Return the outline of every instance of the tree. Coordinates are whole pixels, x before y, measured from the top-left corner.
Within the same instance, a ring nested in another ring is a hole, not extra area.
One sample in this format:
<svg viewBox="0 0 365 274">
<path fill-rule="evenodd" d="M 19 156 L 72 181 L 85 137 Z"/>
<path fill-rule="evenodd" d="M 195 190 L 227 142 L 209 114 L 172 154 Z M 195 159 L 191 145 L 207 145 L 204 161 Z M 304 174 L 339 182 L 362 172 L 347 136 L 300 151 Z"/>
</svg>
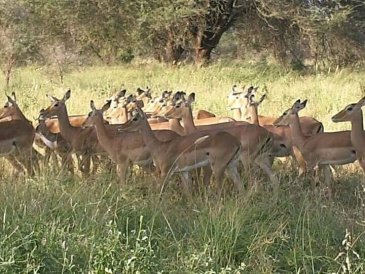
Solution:
<svg viewBox="0 0 365 274">
<path fill-rule="evenodd" d="M 15 66 L 23 64 L 28 60 L 34 58 L 37 53 L 38 47 L 38 42 L 35 30 L 29 23 L 31 22 L 31 16 L 25 2 L 21 1 L 3 0 L 0 3 L 0 63 L 5 79 L 6 87 L 9 87 L 11 74 Z"/>
<path fill-rule="evenodd" d="M 195 1 L 195 6 L 198 6 L 202 13 L 192 17 L 190 21 L 190 30 L 193 37 L 193 43 L 195 55 L 195 62 L 200 65 L 206 64 L 211 58 L 211 52 L 218 44 L 222 36 L 227 30 L 233 26 L 237 18 L 243 15 L 246 10 L 250 7 L 250 3 L 248 1 L 228 0 L 201 0 L 199 1 Z"/>
</svg>

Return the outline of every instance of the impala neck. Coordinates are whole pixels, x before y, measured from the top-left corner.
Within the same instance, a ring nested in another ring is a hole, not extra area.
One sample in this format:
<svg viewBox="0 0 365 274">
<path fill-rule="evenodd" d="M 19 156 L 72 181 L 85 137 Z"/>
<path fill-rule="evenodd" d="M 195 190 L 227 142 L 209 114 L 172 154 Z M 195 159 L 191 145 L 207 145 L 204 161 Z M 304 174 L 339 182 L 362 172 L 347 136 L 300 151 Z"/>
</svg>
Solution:
<svg viewBox="0 0 365 274">
<path fill-rule="evenodd" d="M 109 147 L 112 143 L 113 139 L 108 135 L 106 127 L 102 116 L 97 116 L 97 117 L 94 124 L 96 130 L 97 138 L 100 144 L 104 150 L 108 151 L 109 149 Z M 112 149 L 116 149 L 114 148 L 112 147 Z"/>
<path fill-rule="evenodd" d="M 185 131 L 184 127 L 182 127 L 178 119 L 174 118 L 170 119 L 169 118 L 169 123 L 171 130 L 175 131 L 177 133 L 182 136 L 185 135 Z"/>
<path fill-rule="evenodd" d="M 192 111 L 191 107 L 186 107 L 183 113 L 182 120 L 184 126 L 185 134 L 190 134 L 197 131 L 197 129 L 195 126 L 193 118 Z"/>
<path fill-rule="evenodd" d="M 57 114 L 59 122 L 60 133 L 63 138 L 65 138 L 65 140 L 70 141 L 70 137 L 69 136 L 73 134 L 73 133 L 77 131 L 77 128 L 73 127 L 70 123 L 68 113 L 66 106 L 67 105 L 62 105 L 59 110 Z"/>
<path fill-rule="evenodd" d="M 256 106 L 249 106 L 250 121 L 252 124 L 259 125 L 258 111 Z"/>
<path fill-rule="evenodd" d="M 303 133 L 302 130 L 300 123 L 298 114 L 296 113 L 297 114 L 292 114 L 290 118 L 291 120 L 289 125 L 291 132 L 293 145 L 296 145 L 300 150 L 303 146 L 306 138 Z"/>
<path fill-rule="evenodd" d="M 120 110 L 117 115 L 114 122 L 117 123 L 122 123 L 122 124 L 127 122 L 128 120 L 128 112 L 126 107 L 121 107 Z"/>
<path fill-rule="evenodd" d="M 29 122 L 30 122 L 24 115 L 22 112 L 19 108 L 20 107 L 16 107 L 15 112 L 12 116 L 11 118 L 14 120 L 23 120 Z"/>
<path fill-rule="evenodd" d="M 241 121 L 242 119 L 241 114 L 241 110 L 238 108 L 234 108 L 233 110 L 232 108 L 233 116 L 232 114 L 233 118 L 234 119 L 237 121 Z"/>
<path fill-rule="evenodd" d="M 355 114 L 351 120 L 351 124 L 352 128 L 351 133 L 351 138 L 352 142 L 356 142 L 356 140 L 363 140 L 365 133 L 364 134 L 363 121 L 363 114 L 361 109 L 360 111 Z"/>
<path fill-rule="evenodd" d="M 162 142 L 159 141 L 154 134 L 149 123 L 148 122 L 146 118 L 143 122 L 142 129 L 142 137 L 144 142 L 151 154 L 157 155 L 155 154 L 159 152 L 158 151 L 159 146 Z"/>
</svg>

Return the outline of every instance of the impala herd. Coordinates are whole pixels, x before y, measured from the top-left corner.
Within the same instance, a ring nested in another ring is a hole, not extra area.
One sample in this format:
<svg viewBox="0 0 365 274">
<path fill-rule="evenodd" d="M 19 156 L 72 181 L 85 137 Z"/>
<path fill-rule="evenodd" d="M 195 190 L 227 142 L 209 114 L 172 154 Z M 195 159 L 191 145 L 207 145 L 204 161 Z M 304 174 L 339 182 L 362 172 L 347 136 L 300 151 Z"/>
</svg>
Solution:
<svg viewBox="0 0 365 274">
<path fill-rule="evenodd" d="M 201 175 L 204 184 L 209 185 L 213 178 L 220 193 L 225 174 L 232 182 L 237 192 L 244 190 L 245 186 L 241 178 L 241 169 L 247 173 L 251 168 L 263 171 L 270 179 L 274 194 L 278 190 L 279 182 L 272 166 L 275 157 L 292 157 L 299 167 L 298 176 L 315 175 L 312 181 L 315 187 L 321 173 L 331 195 L 332 171 L 330 167 L 352 163 L 357 161 L 365 172 L 365 133 L 363 127 L 363 116 L 361 108 L 365 103 L 365 97 L 358 102 L 347 106 L 332 118 L 333 122 L 351 122 L 352 127 L 351 131 L 325 132 L 322 123 L 311 117 L 299 117 L 299 111 L 306 107 L 307 101 L 298 100 L 278 118 L 258 115 L 259 105 L 265 100 L 266 94 L 256 101 L 258 87 L 239 88 L 234 85 L 228 97 L 228 106 L 232 112 L 232 117 L 217 117 L 208 111 L 200 110 L 193 115 L 192 105 L 195 100 L 195 93 L 165 91 L 159 96 L 153 97 L 149 89 L 143 90 L 138 88 L 135 94 L 127 95 L 126 90 L 122 90 L 107 100 L 105 104 L 99 108 L 91 100 L 89 114 L 70 116 L 67 109 L 67 102 L 71 96 L 71 90 L 67 91 L 61 99 L 49 95 L 50 105 L 41 110 L 36 128 L 24 115 L 19 107 L 14 93 L 7 97 L 7 101 L 0 111 L 0 154 L 8 160 L 17 174 L 26 171 L 30 176 L 40 170 L 39 162 L 42 157 L 45 165 L 52 161 L 54 166 L 61 164 L 62 170 L 74 174 L 76 160 L 78 170 L 85 176 L 96 173 L 101 163 L 111 168 L 110 159 L 116 167 L 119 180 L 122 184 L 126 182 L 130 168 L 134 165 L 141 167 L 143 171 L 155 174 L 160 189 L 173 173 L 180 175 L 183 193 L 190 195 L 192 183 Z M 256 187 L 256 180 L 249 180 L 247 187 L 251 188 Z M 40 153 L 38 148 L 42 148 L 44 153 Z"/>
</svg>

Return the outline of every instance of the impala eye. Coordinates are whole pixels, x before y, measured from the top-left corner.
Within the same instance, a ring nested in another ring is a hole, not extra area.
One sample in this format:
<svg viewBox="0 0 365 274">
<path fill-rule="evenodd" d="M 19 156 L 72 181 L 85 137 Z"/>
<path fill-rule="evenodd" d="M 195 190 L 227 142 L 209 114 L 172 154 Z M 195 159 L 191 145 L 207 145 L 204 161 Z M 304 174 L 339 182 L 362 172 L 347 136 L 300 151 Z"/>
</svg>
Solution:
<svg viewBox="0 0 365 274">
<path fill-rule="evenodd" d="M 284 116 L 288 114 L 287 112 L 284 112 L 283 115 Z"/>
<path fill-rule="evenodd" d="M 57 103 L 53 106 L 58 107 L 58 103 Z"/>
<path fill-rule="evenodd" d="M 353 109 L 353 107 L 350 107 L 346 110 L 348 111 L 352 111 Z"/>
</svg>

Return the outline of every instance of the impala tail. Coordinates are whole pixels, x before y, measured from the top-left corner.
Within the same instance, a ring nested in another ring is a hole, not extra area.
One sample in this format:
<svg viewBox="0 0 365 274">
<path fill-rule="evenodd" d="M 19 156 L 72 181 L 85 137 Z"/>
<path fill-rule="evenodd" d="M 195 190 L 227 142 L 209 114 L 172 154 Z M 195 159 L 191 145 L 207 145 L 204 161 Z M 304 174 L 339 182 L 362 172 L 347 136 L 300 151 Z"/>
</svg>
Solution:
<svg viewBox="0 0 365 274">
<path fill-rule="evenodd" d="M 194 141 L 194 145 L 197 145 L 203 142 L 209 138 L 213 136 L 210 135 L 207 135 L 203 136 L 199 138 Z"/>
</svg>

